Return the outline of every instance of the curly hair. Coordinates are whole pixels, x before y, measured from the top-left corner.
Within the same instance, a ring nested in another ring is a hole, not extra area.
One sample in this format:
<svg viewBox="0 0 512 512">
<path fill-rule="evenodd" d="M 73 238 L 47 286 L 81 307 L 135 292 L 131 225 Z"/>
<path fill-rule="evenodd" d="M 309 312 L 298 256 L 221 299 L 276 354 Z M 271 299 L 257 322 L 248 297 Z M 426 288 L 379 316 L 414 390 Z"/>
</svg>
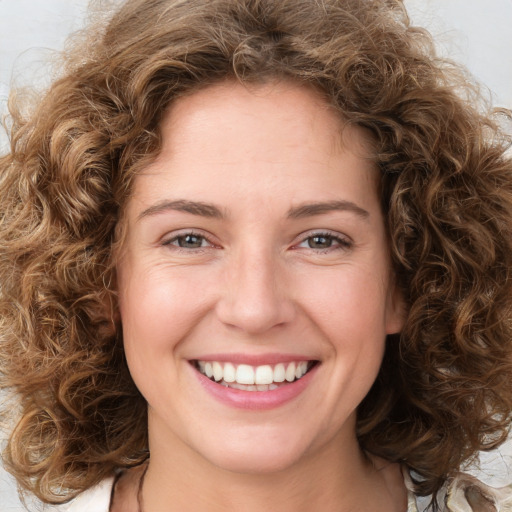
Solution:
<svg viewBox="0 0 512 512">
<path fill-rule="evenodd" d="M 363 450 L 405 464 L 417 473 L 419 494 L 435 493 L 449 476 L 480 450 L 498 446 L 507 435 L 512 407 L 512 162 L 505 152 L 509 142 L 490 112 L 479 106 L 478 94 L 454 66 L 435 57 L 430 35 L 411 25 L 400 0 L 129 0 L 100 29 L 89 31 L 89 43 L 74 51 L 62 76 L 47 91 L 31 115 L 24 117 L 12 108 L 11 153 L 0 159 L 0 356 L 3 388 L 11 390 L 17 399 L 16 418 L 5 453 L 6 464 L 21 485 L 49 504 L 66 501 L 119 468 L 136 465 L 147 457 L 146 404 L 129 375 L 123 352 L 116 293 L 116 254 L 122 235 L 119 222 L 136 174 L 158 155 L 160 144 L 159 124 L 169 105 L 182 95 L 227 79 L 254 83 L 285 79 L 315 87 L 346 121 L 368 129 L 374 137 L 374 159 L 382 174 L 382 207 L 387 221 L 394 268 L 409 311 L 402 334 L 389 337 L 379 377 L 358 410 L 357 435 Z"/>
</svg>

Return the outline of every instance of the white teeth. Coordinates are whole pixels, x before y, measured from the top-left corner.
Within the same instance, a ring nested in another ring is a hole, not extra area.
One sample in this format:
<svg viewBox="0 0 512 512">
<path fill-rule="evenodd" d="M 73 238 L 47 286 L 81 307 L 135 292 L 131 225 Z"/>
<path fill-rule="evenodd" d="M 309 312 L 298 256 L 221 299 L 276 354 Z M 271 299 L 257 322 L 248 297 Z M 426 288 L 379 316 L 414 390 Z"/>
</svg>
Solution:
<svg viewBox="0 0 512 512">
<path fill-rule="evenodd" d="M 242 364 L 237 367 L 236 373 L 236 382 L 240 384 L 255 384 L 254 375 L 254 370 L 252 366 Z"/>
<path fill-rule="evenodd" d="M 224 381 L 228 383 L 235 382 L 236 378 L 236 370 L 233 364 L 229 363 L 225 363 L 224 368 L 223 377 Z"/>
<path fill-rule="evenodd" d="M 307 362 L 303 362 L 305 361 L 298 363 L 297 365 L 295 373 L 295 377 L 298 379 L 299 379 L 306 373 L 307 369 Z"/>
<path fill-rule="evenodd" d="M 213 376 L 216 381 L 219 381 L 223 379 L 223 369 L 222 365 L 218 362 L 213 362 L 212 365 L 213 372 Z"/>
<path fill-rule="evenodd" d="M 272 367 L 268 365 L 258 366 L 255 373 L 255 383 L 258 385 L 267 385 L 272 383 L 274 378 Z"/>
<path fill-rule="evenodd" d="M 284 382 L 285 378 L 286 372 L 284 364 L 280 363 L 275 366 L 274 371 L 274 376 L 273 381 L 279 383 Z"/>
<path fill-rule="evenodd" d="M 308 361 L 292 362 L 285 364 L 279 363 L 274 366 L 270 365 L 263 365 L 254 367 L 246 364 L 241 364 L 237 366 L 232 363 L 224 363 L 216 361 L 204 361 L 198 360 L 197 367 L 201 373 L 221 384 L 232 388 L 253 391 L 266 391 L 278 388 L 276 384 L 286 382 L 292 382 L 304 376 L 308 369 Z"/>
<path fill-rule="evenodd" d="M 250 391 L 258 391 L 257 386 L 253 385 L 249 385 L 239 384 L 235 382 L 236 383 L 229 384 L 229 386 L 228 387 L 241 390 Z"/>
<path fill-rule="evenodd" d="M 295 363 L 290 363 L 286 369 L 285 376 L 285 377 L 288 382 L 291 382 L 295 380 L 296 368 L 296 367 Z"/>
</svg>

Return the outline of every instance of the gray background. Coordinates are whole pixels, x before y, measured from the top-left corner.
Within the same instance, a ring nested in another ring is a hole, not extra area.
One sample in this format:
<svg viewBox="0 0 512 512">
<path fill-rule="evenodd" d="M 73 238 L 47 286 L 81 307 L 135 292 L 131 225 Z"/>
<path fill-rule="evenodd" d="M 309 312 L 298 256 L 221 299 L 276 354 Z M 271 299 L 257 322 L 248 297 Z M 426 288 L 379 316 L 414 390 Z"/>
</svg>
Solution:
<svg viewBox="0 0 512 512">
<path fill-rule="evenodd" d="M 496 105 L 512 108 L 512 29 L 512 0 L 404 0 L 414 22 L 427 28 L 434 34 L 440 53 L 467 66 L 476 79 L 487 86 L 484 90 Z M 5 105 L 11 85 L 46 84 L 51 80 L 50 65 L 53 60 L 58 59 L 57 51 L 62 48 L 68 34 L 81 28 L 84 24 L 88 0 L 0 0 L 0 112 L 5 113 Z M 508 442 L 500 451 L 482 455 L 482 463 L 478 476 L 492 484 L 500 486 L 512 481 L 512 442 Z M 14 483 L 9 475 L 0 468 L 0 512 L 20 512 L 24 510 L 17 499 Z M 7 138 L 0 129 L 0 148 L 6 149 Z"/>
</svg>

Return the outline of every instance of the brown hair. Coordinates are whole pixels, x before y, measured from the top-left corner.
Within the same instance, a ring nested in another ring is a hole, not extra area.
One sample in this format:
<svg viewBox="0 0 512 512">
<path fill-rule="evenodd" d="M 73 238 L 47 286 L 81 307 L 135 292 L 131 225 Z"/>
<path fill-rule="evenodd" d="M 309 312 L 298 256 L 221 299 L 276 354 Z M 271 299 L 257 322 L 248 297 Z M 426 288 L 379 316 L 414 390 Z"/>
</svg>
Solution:
<svg viewBox="0 0 512 512">
<path fill-rule="evenodd" d="M 28 120 L 14 113 L 10 154 L 0 159 L 0 275 L 1 289 L 0 327 L 3 386 L 16 392 L 20 412 L 5 452 L 7 466 L 21 484 L 47 503 L 67 500 L 120 467 L 134 465 L 147 457 L 146 404 L 131 380 L 123 354 L 121 329 L 117 321 L 115 265 L 116 228 L 134 176 L 159 152 L 159 122 L 170 103 L 196 89 L 229 78 L 248 83 L 281 78 L 315 86 L 347 121 L 369 129 L 375 140 L 375 161 L 382 171 L 382 202 L 387 218 L 395 269 L 409 310 L 402 335 L 389 337 L 381 372 L 358 412 L 358 436 L 363 449 L 392 461 L 400 461 L 417 472 L 419 493 L 434 493 L 450 475 L 479 450 L 495 447 L 506 437 L 512 406 L 511 277 L 512 261 L 512 162 L 504 156 L 507 142 L 489 115 L 484 115 L 458 93 L 468 90 L 464 77 L 434 56 L 428 34 L 410 26 L 401 2 L 395 0 L 129 0 L 100 32 L 90 32 L 90 44 L 74 52 L 64 76 L 53 84 Z"/>
</svg>

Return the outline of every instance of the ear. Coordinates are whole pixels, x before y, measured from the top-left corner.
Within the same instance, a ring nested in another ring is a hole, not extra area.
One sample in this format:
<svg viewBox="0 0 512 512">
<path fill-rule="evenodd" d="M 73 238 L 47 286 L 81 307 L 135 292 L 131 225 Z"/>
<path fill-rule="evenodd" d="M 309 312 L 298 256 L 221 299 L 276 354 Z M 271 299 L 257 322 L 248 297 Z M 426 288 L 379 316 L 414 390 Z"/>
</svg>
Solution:
<svg viewBox="0 0 512 512">
<path fill-rule="evenodd" d="M 87 308 L 87 314 L 91 323 L 97 326 L 99 335 L 103 338 L 107 338 L 115 335 L 118 330 L 120 323 L 120 316 L 116 299 L 111 293 L 103 290 L 99 292 L 96 298 L 96 303 Z"/>
<path fill-rule="evenodd" d="M 403 294 L 398 284 L 394 275 L 392 275 L 390 280 L 386 308 L 386 334 L 398 334 L 403 328 L 407 315 L 407 310 L 403 296 Z"/>
</svg>

